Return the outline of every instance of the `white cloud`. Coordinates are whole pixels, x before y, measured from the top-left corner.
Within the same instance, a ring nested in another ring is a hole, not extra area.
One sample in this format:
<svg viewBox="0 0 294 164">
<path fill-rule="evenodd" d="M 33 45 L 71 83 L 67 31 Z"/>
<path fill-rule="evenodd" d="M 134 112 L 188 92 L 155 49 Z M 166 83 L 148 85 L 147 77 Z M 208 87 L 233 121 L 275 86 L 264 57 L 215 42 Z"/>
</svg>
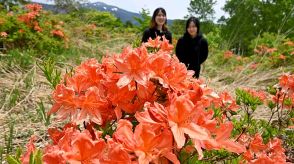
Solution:
<svg viewBox="0 0 294 164">
<path fill-rule="evenodd" d="M 190 0 L 138 0 L 88 0 L 91 2 L 95 2 L 100 1 L 98 2 L 103 2 L 110 5 L 116 6 L 123 9 L 134 12 L 139 12 L 143 9 L 142 8 L 150 10 L 150 14 L 152 14 L 155 9 L 159 7 L 163 7 L 166 10 L 168 19 L 182 19 L 184 16 L 188 14 L 187 8 L 188 8 Z M 216 12 L 215 16 L 217 20 L 220 17 L 225 14 L 224 13 L 221 9 L 224 5 L 226 0 L 217 0 L 217 2 L 214 8 Z M 52 0 L 34 0 L 32 1 L 39 2 L 52 3 Z"/>
<path fill-rule="evenodd" d="M 139 12 L 144 8 L 149 10 L 151 15 L 155 9 L 159 7 L 163 7 L 166 11 L 167 13 L 167 17 L 170 19 L 180 19 L 187 15 L 188 15 L 188 13 L 187 9 L 189 5 L 190 0 L 140 0 L 98 0 L 98 1 L 117 6 L 118 7 L 126 10 L 135 12 Z M 220 18 L 224 13 L 221 8 L 224 6 L 226 0 L 217 0 L 217 2 L 214 7 L 216 13 L 215 15 L 216 19 Z M 97 0 L 89 0 L 92 2 L 97 2 Z"/>
</svg>

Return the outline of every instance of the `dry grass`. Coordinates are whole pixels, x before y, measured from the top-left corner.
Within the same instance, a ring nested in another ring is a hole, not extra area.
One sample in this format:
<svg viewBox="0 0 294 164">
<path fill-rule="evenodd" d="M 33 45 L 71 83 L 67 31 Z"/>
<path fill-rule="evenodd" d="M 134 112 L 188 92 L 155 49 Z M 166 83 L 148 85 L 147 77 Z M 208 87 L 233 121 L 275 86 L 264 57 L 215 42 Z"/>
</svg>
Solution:
<svg viewBox="0 0 294 164">
<path fill-rule="evenodd" d="M 39 120 L 36 109 L 37 107 L 37 103 L 42 99 L 47 100 L 46 97 L 51 94 L 51 90 L 46 83 L 46 79 L 42 75 L 42 74 L 38 69 L 35 64 L 30 70 L 24 71 L 20 68 L 15 67 L 7 69 L 1 68 L 0 79 L 0 84 L 2 92 L 1 95 L 1 99 L 2 105 L 0 111 L 0 145 L 4 145 L 4 135 L 9 131 L 8 124 L 13 121 L 15 130 L 13 143 L 18 146 L 22 146 L 31 134 L 40 134 L 41 136 L 44 134 L 46 127 Z M 30 83 L 30 87 L 26 87 L 26 83 Z"/>
<path fill-rule="evenodd" d="M 5 142 L 4 135 L 9 133 L 9 124 L 14 123 L 14 133 L 13 144 L 14 148 L 19 146 L 22 147 L 27 143 L 31 135 L 35 135 L 39 137 L 36 145 L 42 147 L 49 140 L 45 141 L 48 137 L 47 132 L 48 127 L 45 126 L 37 112 L 38 102 L 42 100 L 47 111 L 51 108 L 52 104 L 50 96 L 53 90 L 49 86 L 47 81 L 42 72 L 35 63 L 29 70 L 24 70 L 18 66 L 10 67 L 10 69 L 4 61 L 0 62 L 0 134 L 0 146 L 4 146 Z M 90 44 L 81 40 L 75 40 L 77 48 L 84 49 L 94 54 L 98 52 L 98 56 L 104 54 L 112 54 L 121 52 L 122 48 L 129 45 L 128 42 L 133 36 L 128 37 L 130 38 L 115 38 L 103 41 L 96 45 Z M 58 63 L 63 67 L 57 69 L 62 70 L 62 74 L 64 76 L 65 70 L 76 66 L 72 60 L 67 63 Z M 82 61 L 87 59 L 87 54 L 83 54 L 81 58 Z M 52 122 L 49 127 L 54 127 L 55 125 L 62 126 Z"/>
<path fill-rule="evenodd" d="M 278 78 L 284 73 L 288 73 L 284 71 L 290 69 L 282 67 L 275 69 L 263 71 L 258 71 L 258 70 L 246 75 L 244 71 L 236 72 L 226 72 L 222 70 L 219 70 L 219 74 L 218 72 L 216 77 L 210 77 L 206 76 L 206 73 L 211 66 L 206 66 L 207 68 L 202 73 L 208 86 L 209 86 L 219 93 L 225 91 L 229 92 L 232 95 L 236 94 L 235 93 L 235 89 L 240 88 L 249 88 L 257 90 L 266 90 L 267 87 L 275 84 L 278 82 Z M 263 106 L 259 106 L 256 110 L 254 114 L 254 118 L 267 120 L 270 118 L 271 114 L 270 110 L 267 107 Z M 273 120 L 277 120 L 277 115 L 274 115 Z M 226 82 L 226 78 L 231 80 L 228 85 L 228 82 Z M 247 67 L 249 67 L 249 63 Z M 246 66 L 245 69 L 243 70 L 246 70 Z"/>
</svg>

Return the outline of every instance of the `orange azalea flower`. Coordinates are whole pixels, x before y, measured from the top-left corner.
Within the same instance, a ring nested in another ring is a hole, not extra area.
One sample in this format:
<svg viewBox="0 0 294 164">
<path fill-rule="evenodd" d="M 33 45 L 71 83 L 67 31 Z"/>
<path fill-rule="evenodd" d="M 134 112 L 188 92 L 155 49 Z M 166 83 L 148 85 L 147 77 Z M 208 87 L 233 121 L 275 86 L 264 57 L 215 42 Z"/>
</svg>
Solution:
<svg viewBox="0 0 294 164">
<path fill-rule="evenodd" d="M 147 101 L 144 105 L 144 109 L 146 109 L 142 112 L 136 112 L 135 116 L 137 120 L 141 123 L 147 123 L 157 125 L 168 128 L 167 112 L 166 108 L 162 105 L 156 102 L 153 103 L 155 104 L 152 104 L 148 102 Z"/>
<path fill-rule="evenodd" d="M 114 142 L 113 139 L 108 138 L 107 141 L 107 145 L 105 149 L 108 151 L 102 155 L 104 156 L 100 159 L 100 163 L 103 164 L 118 164 L 116 163 L 126 164 L 137 163 L 131 160 L 135 158 L 135 157 L 132 156 L 134 155 L 130 155 L 123 145 L 119 143 Z"/>
<path fill-rule="evenodd" d="M 231 139 L 230 138 L 231 133 L 233 129 L 233 125 L 231 122 L 227 122 L 225 123 L 221 123 L 219 129 L 218 127 L 216 131 L 216 135 L 215 139 L 217 144 L 217 147 L 214 147 L 214 149 L 223 148 L 231 152 L 240 153 L 238 154 L 245 152 L 246 150 L 245 146 L 242 145 L 238 143 Z"/>
<path fill-rule="evenodd" d="M 253 140 L 251 141 L 250 146 L 249 145 L 251 151 L 255 153 L 257 153 L 266 149 L 267 147 L 264 143 L 263 145 L 263 140 L 260 134 L 256 134 Z"/>
<path fill-rule="evenodd" d="M 108 90 L 107 91 L 107 97 L 112 103 L 116 108 L 116 114 L 118 114 L 122 112 L 120 111 L 124 111 L 128 113 L 134 113 L 139 110 L 141 110 L 144 104 L 143 105 L 144 102 L 139 99 L 136 93 L 136 86 L 134 81 L 129 84 L 129 86 L 126 86 L 122 88 L 118 88 L 118 87 L 116 84 L 117 83 L 112 81 L 105 83 L 105 85 Z"/>
<path fill-rule="evenodd" d="M 203 91 L 201 87 L 198 83 L 194 82 L 190 83 L 188 85 L 189 90 L 188 88 L 187 93 L 189 96 L 191 101 L 195 104 L 198 102 L 196 101 L 201 101 L 201 99 L 203 95 Z"/>
<path fill-rule="evenodd" d="M 48 129 L 48 133 L 50 137 L 53 142 L 54 145 L 58 144 L 61 138 L 65 135 L 65 131 L 68 129 L 76 129 L 76 125 L 72 123 L 69 123 L 65 125 L 62 130 L 64 131 L 61 131 L 56 128 L 50 128 Z"/>
<path fill-rule="evenodd" d="M 279 78 L 279 83 L 281 87 L 282 87 L 285 92 L 289 91 L 289 92 L 291 95 L 294 91 L 294 75 L 285 74 L 283 75 Z"/>
<path fill-rule="evenodd" d="M 26 7 L 25 8 L 29 9 L 27 10 L 38 12 L 42 10 L 42 5 L 36 4 L 28 4 L 24 6 Z"/>
<path fill-rule="evenodd" d="M 208 131 L 204 128 L 196 124 L 195 119 L 198 111 L 196 106 L 185 96 L 179 96 L 181 97 L 176 97 L 172 100 L 171 104 L 168 108 L 168 122 L 174 137 L 176 143 L 178 148 L 182 148 L 183 147 L 186 140 L 185 138 L 185 134 L 187 134 L 190 138 L 195 139 L 204 140 L 208 138 L 209 138 Z"/>
<path fill-rule="evenodd" d="M 207 129 L 209 132 L 214 133 L 216 132 L 216 129 L 218 122 L 216 119 L 213 119 L 214 113 L 215 112 L 211 109 L 207 111 L 201 110 L 198 111 L 199 117 L 197 121 L 197 124 Z"/>
<path fill-rule="evenodd" d="M 247 150 L 246 152 L 242 154 L 242 156 L 245 160 L 249 161 L 253 159 L 253 153 L 250 152 L 252 151 Z"/>
<path fill-rule="evenodd" d="M 229 51 L 224 52 L 224 58 L 227 59 L 233 57 L 233 52 L 228 50 Z"/>
<path fill-rule="evenodd" d="M 135 141 L 137 141 L 135 153 L 137 155 L 139 163 L 151 163 L 149 162 L 159 163 L 160 161 L 159 162 L 160 157 L 164 157 L 169 160 L 173 163 L 176 164 L 180 164 L 176 156 L 172 151 L 173 147 L 173 138 L 172 134 L 168 129 L 164 129 L 153 127 L 147 124 L 139 124 L 136 128 L 134 133 L 134 137 Z"/>
<path fill-rule="evenodd" d="M 156 96 L 155 92 L 156 90 L 156 86 L 150 81 L 149 80 L 146 87 L 139 84 L 137 86 L 137 93 L 138 99 L 139 97 L 142 101 L 146 102 L 148 102 L 146 101 L 151 102 L 155 101 L 157 97 Z"/>
<path fill-rule="evenodd" d="M 172 133 L 167 129 L 162 130 L 160 126 L 152 126 L 149 124 L 140 123 L 140 124 L 136 126 L 134 133 L 132 131 L 132 125 L 129 121 L 125 120 L 120 120 L 118 124 L 118 128 L 114 135 L 115 140 L 124 145 L 128 151 L 135 153 L 138 158 L 139 163 L 148 163 L 153 162 L 157 163 L 160 157 L 164 157 L 168 159 L 174 163 L 180 163 L 176 157 L 172 152 L 172 148 L 173 142 Z"/>
<path fill-rule="evenodd" d="M 163 69 L 169 67 L 170 63 L 170 55 L 169 55 L 166 53 L 159 53 L 155 55 L 151 55 L 148 59 L 148 66 L 153 72 L 153 77 L 163 77 L 166 72 L 166 69 Z"/>
<path fill-rule="evenodd" d="M 87 66 L 87 62 L 78 67 L 77 70 L 77 74 L 72 77 L 69 77 L 66 79 L 67 87 L 63 85 L 58 85 L 54 95 L 55 104 L 54 105 L 49 113 L 49 114 L 57 112 L 59 118 L 63 118 L 70 115 L 72 119 L 79 122 L 82 121 L 89 121 L 88 119 L 100 125 L 102 125 L 105 121 L 113 118 L 114 114 L 111 108 L 111 103 L 106 99 L 105 90 L 101 85 L 97 86 L 98 87 L 94 86 L 96 81 L 99 79 L 94 77 L 101 77 L 96 74 L 96 67 L 91 68 L 91 66 Z"/>
<path fill-rule="evenodd" d="M 238 61 L 242 61 L 242 57 L 241 56 L 237 56 L 236 59 Z"/>
<path fill-rule="evenodd" d="M 105 121 L 112 118 L 113 117 L 110 117 L 115 115 L 111 109 L 111 105 L 104 96 L 102 92 L 96 87 L 92 87 L 87 90 L 87 91 L 84 96 L 79 97 L 80 103 L 80 111 L 77 117 L 78 117 L 76 121 L 84 121 L 88 122 L 88 119 L 99 125 L 102 125 L 104 121 Z"/>
<path fill-rule="evenodd" d="M 77 94 L 82 94 L 86 92 L 88 88 L 93 86 L 94 85 L 88 76 L 87 76 L 80 74 L 76 74 L 72 77 L 66 76 L 65 79 L 67 87 L 72 88 L 75 92 Z"/>
<path fill-rule="evenodd" d="M 89 131 L 85 130 L 81 133 L 72 125 L 66 125 L 63 129 L 63 131 L 54 130 L 52 131 L 54 135 L 49 136 L 55 138 L 57 136 L 54 140 L 58 144 L 51 146 L 52 145 L 47 145 L 44 151 L 43 160 L 44 162 L 49 164 L 57 162 L 64 163 L 69 161 L 74 162 L 78 161 L 82 163 L 93 163 L 94 160 L 96 162 L 100 159 L 96 159 L 101 155 L 105 146 L 105 141 L 101 139 L 95 140 L 97 141 L 92 141 L 92 137 Z"/>
<path fill-rule="evenodd" d="M 0 32 L 0 37 L 6 38 L 8 35 L 6 32 Z"/>
<path fill-rule="evenodd" d="M 129 85 L 122 88 L 120 88 L 116 85 L 117 81 L 117 80 L 106 83 L 105 84 L 106 88 L 108 89 L 107 96 L 110 101 L 116 106 L 122 107 L 122 104 L 130 103 L 134 103 L 137 98 L 136 93 L 136 85 L 134 81 L 132 81 Z M 128 110 L 127 112 L 129 112 Z"/>
<path fill-rule="evenodd" d="M 190 154 L 191 154 L 195 151 L 195 147 L 192 145 L 188 145 L 184 147 L 184 151 Z"/>
<path fill-rule="evenodd" d="M 117 128 L 115 133 L 113 135 L 114 140 L 119 143 L 123 144 L 125 148 L 129 151 L 133 151 L 135 148 L 136 143 L 135 142 L 134 138 L 133 129 L 132 130 L 133 125 L 128 121 L 123 119 L 120 119 L 118 122 Z"/>
<path fill-rule="evenodd" d="M 60 135 L 62 136 L 58 141 L 58 143 L 57 144 L 60 149 L 61 150 L 65 152 L 69 152 L 72 151 L 72 142 L 80 132 L 78 131 L 76 127 L 70 127 L 63 129 L 63 130 Z M 87 133 L 87 131 L 84 132 Z M 91 135 L 89 134 L 88 134 L 89 136 Z"/>
<path fill-rule="evenodd" d="M 257 63 L 253 63 L 248 67 L 251 69 L 255 69 L 259 66 L 258 65 Z"/>
<path fill-rule="evenodd" d="M 262 55 L 266 54 L 270 54 L 278 50 L 276 49 L 278 48 L 270 48 L 264 45 L 260 45 L 256 47 L 258 48 L 254 50 L 254 52 Z"/>
<path fill-rule="evenodd" d="M 292 41 L 288 41 L 283 44 L 290 46 L 294 46 L 294 42 Z"/>
<path fill-rule="evenodd" d="M 88 28 L 92 30 L 94 30 L 98 27 L 94 24 L 90 24 L 86 26 L 88 27 Z"/>
<path fill-rule="evenodd" d="M 58 24 L 62 26 L 64 25 L 64 22 L 63 21 L 59 21 Z"/>
<path fill-rule="evenodd" d="M 18 32 L 20 33 L 24 33 L 26 31 L 22 29 L 19 29 Z"/>
<path fill-rule="evenodd" d="M 53 93 L 53 98 L 55 102 L 48 114 L 56 113 L 57 112 L 61 119 L 71 115 L 75 115 L 76 111 L 76 107 L 80 104 L 78 104 L 78 101 L 75 95 L 75 91 L 71 88 L 67 87 L 66 86 L 62 84 L 58 84 L 56 87 L 56 89 Z"/>
<path fill-rule="evenodd" d="M 283 60 L 287 59 L 285 58 L 287 57 L 282 54 L 280 54 L 279 57 L 279 59 Z"/>
<path fill-rule="evenodd" d="M 220 98 L 222 103 L 221 105 L 224 109 L 234 111 L 238 111 L 236 110 L 240 107 L 236 104 L 236 101 L 226 92 L 224 92 L 220 94 Z"/>
<path fill-rule="evenodd" d="M 160 80 L 164 87 L 169 87 L 174 90 L 181 90 L 185 88 L 185 80 L 190 79 L 191 79 L 193 74 L 192 74 L 189 72 L 184 64 L 179 62 L 173 58 L 170 58 L 169 64 L 168 67 L 165 68 L 161 66 L 157 66 L 160 67 L 157 69 L 164 69 L 165 73 L 163 75 L 159 76 L 161 80 Z"/>
<path fill-rule="evenodd" d="M 143 46 L 154 48 L 160 48 L 160 46 L 162 42 L 160 39 L 162 38 L 159 36 L 157 36 L 154 40 L 150 37 L 148 40 L 148 42 L 142 44 L 145 45 Z"/>
<path fill-rule="evenodd" d="M 213 105 L 217 108 L 220 107 L 221 107 L 221 103 L 220 99 L 221 100 L 219 95 L 210 88 L 206 87 L 204 87 L 202 88 L 203 92 L 203 97 L 201 98 L 201 102 L 204 108 L 212 107 L 210 106 Z"/>
<path fill-rule="evenodd" d="M 88 78 L 88 82 L 86 83 L 92 83 L 92 85 L 99 86 L 97 85 L 101 84 L 101 80 L 104 79 L 105 74 L 101 64 L 99 63 L 98 63 L 97 59 L 92 58 L 85 61 L 75 69 L 75 73 L 83 75 Z"/>
<path fill-rule="evenodd" d="M 259 90 L 261 91 L 256 91 L 249 88 L 245 89 L 242 89 L 247 92 L 254 97 L 260 98 L 259 99 L 260 101 L 264 102 L 267 97 L 265 93 L 266 92 Z"/>
<path fill-rule="evenodd" d="M 151 70 L 155 72 L 155 77 L 157 77 L 161 78 L 168 83 L 170 81 L 172 81 L 176 79 L 178 79 L 178 84 L 183 86 L 181 87 L 186 87 L 186 84 L 189 84 L 190 82 L 194 82 L 192 76 L 194 75 L 194 71 L 190 70 L 187 70 L 187 69 L 183 63 L 179 62 L 178 57 L 177 59 L 176 55 L 170 56 L 169 53 L 163 52 L 164 51 L 160 51 L 152 57 L 150 61 L 150 66 Z M 171 76 L 171 73 L 174 73 L 175 77 L 175 79 Z M 164 85 L 165 84 L 161 82 L 161 84 L 163 84 Z M 173 82 L 174 84 L 177 82 Z"/>
<path fill-rule="evenodd" d="M 286 93 L 280 91 L 275 94 L 277 95 L 272 96 L 272 101 L 275 103 L 283 104 L 282 106 L 283 108 L 281 109 L 292 109 L 292 108 L 294 104 L 294 94 L 292 93 L 291 93 L 292 95 L 291 96 Z M 291 104 L 285 104 L 285 100 L 290 100 L 291 102 Z"/>
<path fill-rule="evenodd" d="M 280 139 L 276 138 L 275 138 L 271 140 L 265 145 L 262 140 L 262 136 L 261 138 L 260 134 L 256 134 L 254 138 L 251 142 L 249 146 L 249 148 L 245 154 L 243 154 L 243 159 L 244 159 L 249 163 L 255 163 L 257 164 L 262 163 L 266 163 L 266 164 L 270 163 L 274 164 L 275 163 L 286 163 L 286 159 L 285 150 L 282 146 L 282 143 Z"/>
<path fill-rule="evenodd" d="M 60 30 L 52 30 L 51 33 L 52 35 L 57 37 L 64 38 L 65 36 L 64 32 Z"/>
<path fill-rule="evenodd" d="M 20 15 L 18 18 L 19 21 L 23 22 L 27 25 L 31 27 L 32 26 L 31 21 L 32 23 L 32 20 L 36 19 L 39 15 L 39 13 L 37 12 L 30 12 L 23 15 Z"/>
<path fill-rule="evenodd" d="M 285 150 L 282 146 L 282 141 L 280 139 L 276 138 L 275 138 L 271 140 L 267 143 L 267 146 L 270 152 L 271 151 L 273 153 L 279 153 L 284 154 Z"/>
<path fill-rule="evenodd" d="M 275 164 L 275 161 L 270 158 L 265 154 L 264 153 L 262 154 L 258 157 L 258 159 L 253 160 L 249 163 L 256 164 Z"/>
<path fill-rule="evenodd" d="M 278 50 L 276 49 L 278 48 L 267 48 L 266 52 L 271 54 L 272 53 Z"/>
<path fill-rule="evenodd" d="M 172 48 L 174 48 L 172 44 L 169 44 L 169 40 L 166 39 L 164 35 L 163 38 L 162 36 L 163 40 L 161 44 L 160 45 L 160 50 L 170 52 L 174 49 Z"/>
<path fill-rule="evenodd" d="M 66 160 L 64 156 L 63 157 L 64 151 L 61 150 L 58 146 L 54 145 L 54 146 L 49 145 L 45 147 L 42 160 L 44 164 L 66 164 Z"/>
<path fill-rule="evenodd" d="M 148 76 L 149 72 L 147 68 L 146 67 L 146 63 L 147 51 L 145 47 L 141 47 L 134 50 L 132 50 L 129 48 L 124 49 L 124 52 L 118 57 L 114 59 L 115 61 L 115 65 L 122 74 L 118 82 L 117 81 L 117 86 L 120 88 L 126 86 L 133 80 L 140 84 L 141 85 L 146 86 L 147 84 Z"/>
<path fill-rule="evenodd" d="M 36 136 L 31 136 L 29 143 L 26 145 L 27 149 L 26 153 L 22 155 L 21 159 L 20 159 L 23 164 L 29 164 L 30 160 L 30 156 L 32 152 L 33 153 L 36 149 L 35 144 L 34 146 L 34 141 L 37 139 Z"/>
<path fill-rule="evenodd" d="M 72 150 L 69 152 L 65 153 L 65 157 L 68 162 L 71 163 L 91 164 L 95 163 L 99 163 L 99 161 L 103 152 L 104 148 L 106 145 L 104 141 L 105 140 L 92 141 L 91 137 L 85 133 L 79 133 L 72 142 Z"/>
<path fill-rule="evenodd" d="M 39 26 L 38 22 L 35 21 L 33 22 L 34 26 L 34 30 L 39 31 L 37 32 L 42 32 L 42 28 Z"/>
</svg>

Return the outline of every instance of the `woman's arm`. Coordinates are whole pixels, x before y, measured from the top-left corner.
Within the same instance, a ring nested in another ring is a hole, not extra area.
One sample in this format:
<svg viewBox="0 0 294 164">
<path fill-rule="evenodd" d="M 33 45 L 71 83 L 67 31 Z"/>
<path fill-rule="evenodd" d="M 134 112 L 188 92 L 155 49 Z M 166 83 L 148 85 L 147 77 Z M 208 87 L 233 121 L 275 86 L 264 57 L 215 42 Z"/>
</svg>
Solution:
<svg viewBox="0 0 294 164">
<path fill-rule="evenodd" d="M 166 36 L 165 36 L 168 41 L 169 39 L 169 43 L 172 44 L 172 34 L 168 31 L 167 33 L 166 31 Z"/>
<path fill-rule="evenodd" d="M 183 53 L 184 49 L 183 46 L 183 42 L 182 38 L 180 38 L 177 43 L 176 46 L 176 55 L 178 59 L 182 62 L 183 60 L 182 59 L 183 55 L 184 51 Z"/>
</svg>

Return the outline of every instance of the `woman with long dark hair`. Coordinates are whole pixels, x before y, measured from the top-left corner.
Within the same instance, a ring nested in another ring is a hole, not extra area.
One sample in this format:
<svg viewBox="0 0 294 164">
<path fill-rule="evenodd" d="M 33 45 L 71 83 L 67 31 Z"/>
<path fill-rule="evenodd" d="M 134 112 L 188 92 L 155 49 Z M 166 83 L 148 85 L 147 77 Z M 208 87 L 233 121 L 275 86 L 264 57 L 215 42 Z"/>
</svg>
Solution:
<svg viewBox="0 0 294 164">
<path fill-rule="evenodd" d="M 195 72 L 194 77 L 199 78 L 201 66 L 202 63 L 207 59 L 208 55 L 208 43 L 206 39 L 205 39 L 200 31 L 200 22 L 197 18 L 193 17 L 191 17 L 187 20 L 186 25 L 186 31 L 183 36 L 178 41 L 176 47 L 176 56 L 178 57 L 179 61 L 185 64 L 188 70 L 194 70 Z"/>
<path fill-rule="evenodd" d="M 153 39 L 154 39 L 158 36 L 160 36 L 162 40 L 162 35 L 163 37 L 164 35 L 166 39 L 169 40 L 169 43 L 172 43 L 172 34 L 168 31 L 167 24 L 167 20 L 166 13 L 165 9 L 164 9 L 160 7 L 155 10 L 152 16 L 151 22 L 150 23 L 150 27 L 144 31 L 142 39 L 142 42 L 147 42 L 150 37 Z"/>
</svg>

